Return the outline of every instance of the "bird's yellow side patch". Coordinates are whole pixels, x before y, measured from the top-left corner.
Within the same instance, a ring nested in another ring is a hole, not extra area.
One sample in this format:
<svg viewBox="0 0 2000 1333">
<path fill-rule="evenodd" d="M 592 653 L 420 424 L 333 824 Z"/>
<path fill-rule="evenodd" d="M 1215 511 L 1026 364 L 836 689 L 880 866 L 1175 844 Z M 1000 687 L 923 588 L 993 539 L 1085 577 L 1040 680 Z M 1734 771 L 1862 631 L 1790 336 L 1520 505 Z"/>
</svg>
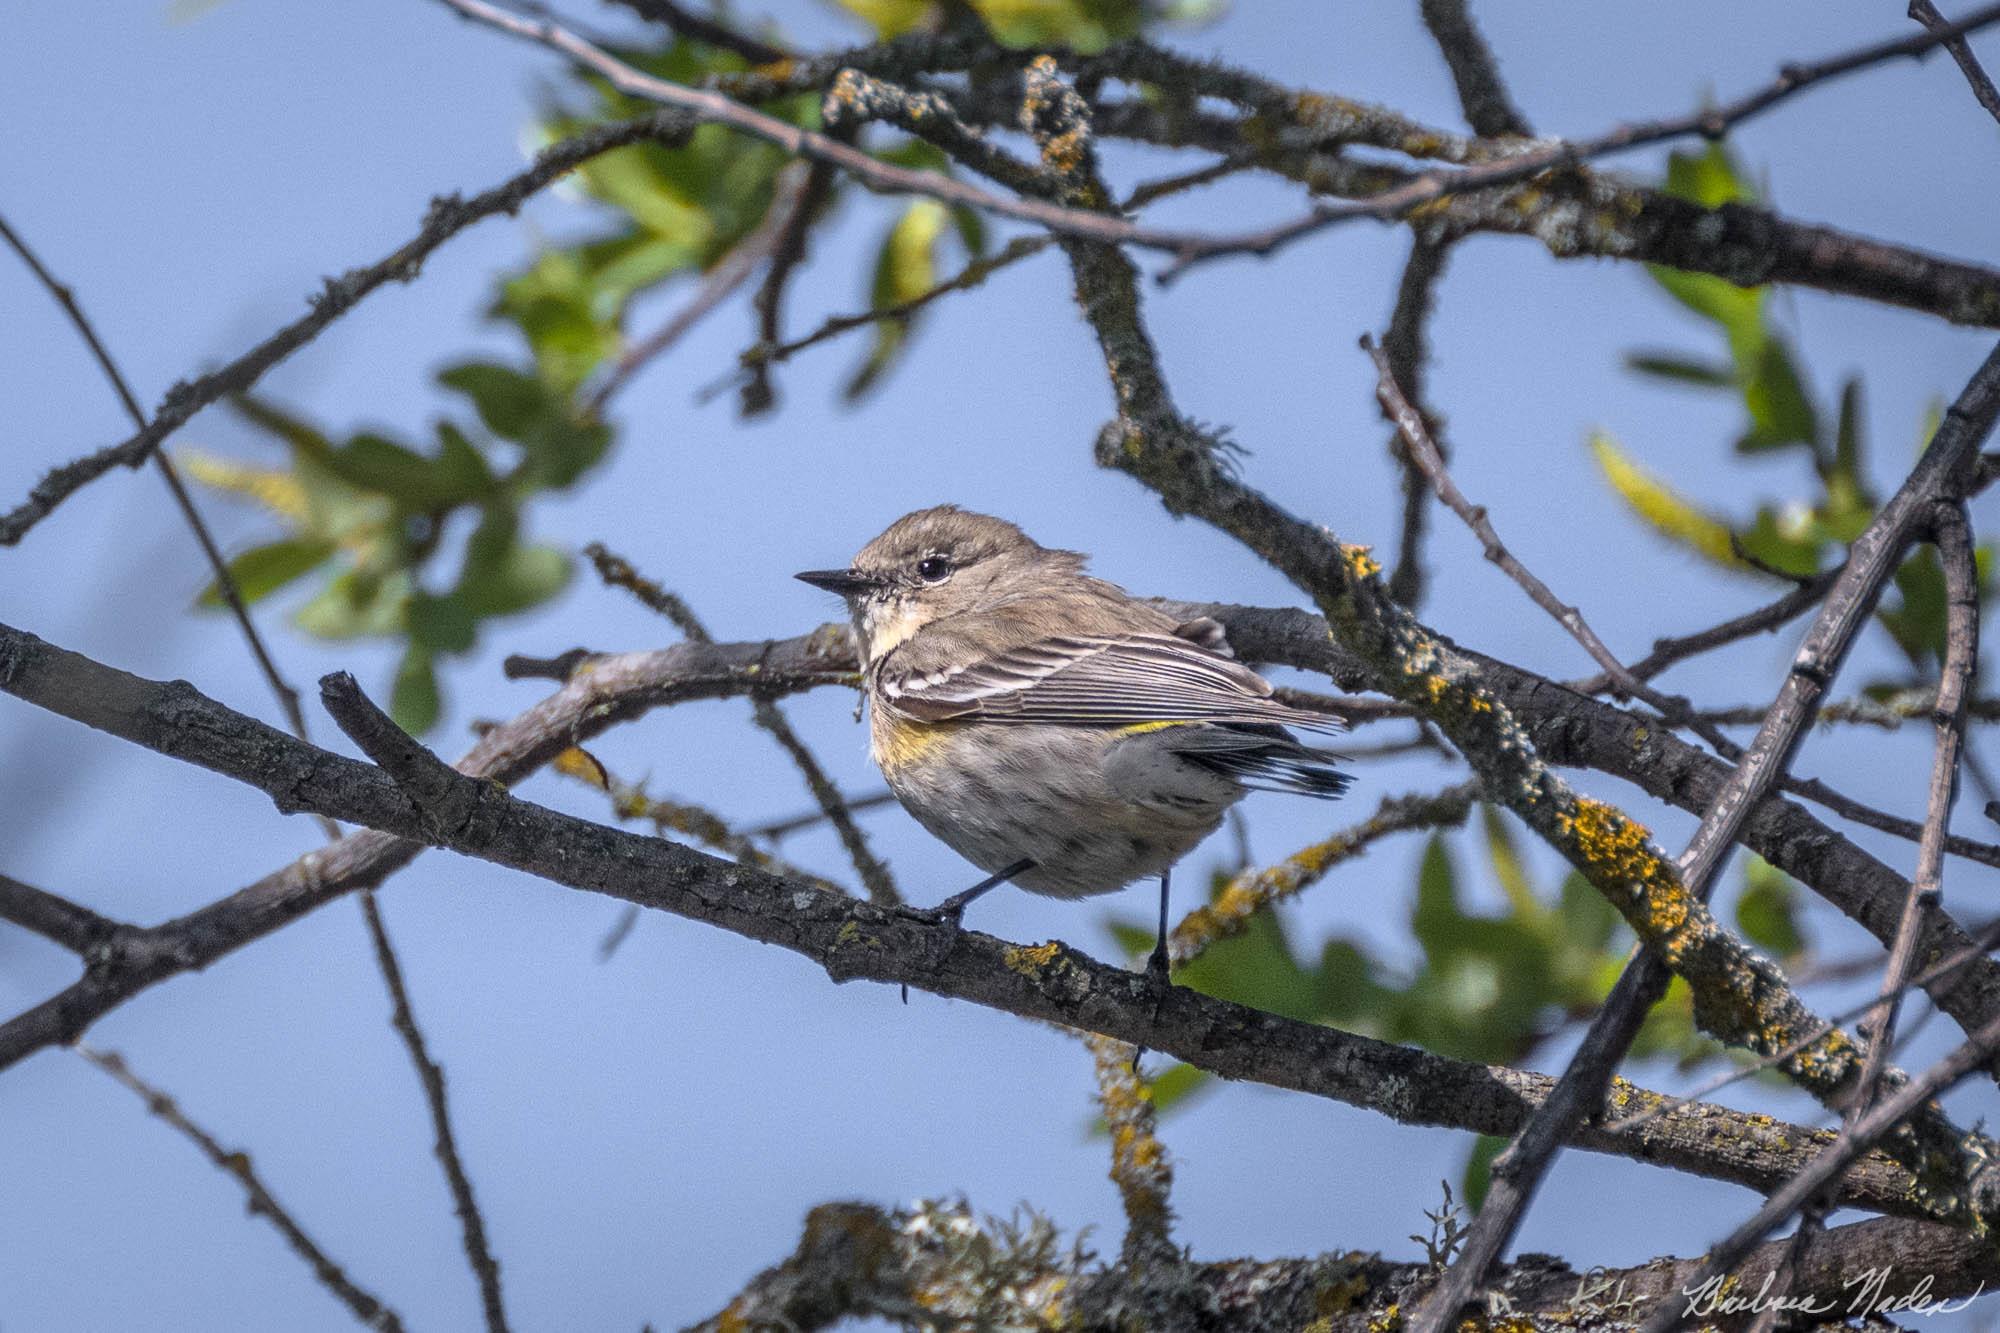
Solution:
<svg viewBox="0 0 2000 1333">
<path fill-rule="evenodd" d="M 916 762 L 944 741 L 955 728 L 951 723 L 929 724 L 896 719 L 884 719 L 873 730 L 871 740 L 872 758 L 885 772 L 902 768 Z"/>
</svg>

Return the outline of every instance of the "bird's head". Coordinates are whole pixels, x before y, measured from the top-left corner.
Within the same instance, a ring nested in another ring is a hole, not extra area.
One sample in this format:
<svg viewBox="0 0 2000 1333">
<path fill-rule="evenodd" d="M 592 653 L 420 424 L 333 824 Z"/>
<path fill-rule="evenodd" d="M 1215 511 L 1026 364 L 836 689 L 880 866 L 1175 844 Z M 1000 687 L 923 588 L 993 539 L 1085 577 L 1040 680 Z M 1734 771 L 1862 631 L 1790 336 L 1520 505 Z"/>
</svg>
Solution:
<svg viewBox="0 0 2000 1333">
<path fill-rule="evenodd" d="M 1046 588 L 1050 582 L 1077 575 L 1083 558 L 1072 552 L 1043 548 L 1009 521 L 947 505 L 907 513 L 861 549 L 848 569 L 802 572 L 794 577 L 844 597 L 866 663 L 874 662 L 927 624 L 955 615 L 984 610 Z"/>
</svg>

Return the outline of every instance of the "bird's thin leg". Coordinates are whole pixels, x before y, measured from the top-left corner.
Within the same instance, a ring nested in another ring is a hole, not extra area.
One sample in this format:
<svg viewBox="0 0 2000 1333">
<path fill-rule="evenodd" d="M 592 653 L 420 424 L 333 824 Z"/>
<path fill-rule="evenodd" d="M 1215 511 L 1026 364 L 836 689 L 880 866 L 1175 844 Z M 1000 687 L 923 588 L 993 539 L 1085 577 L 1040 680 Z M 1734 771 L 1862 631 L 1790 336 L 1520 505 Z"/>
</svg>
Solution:
<svg viewBox="0 0 2000 1333">
<path fill-rule="evenodd" d="M 933 910 L 934 914 L 950 917 L 955 920 L 960 917 L 968 905 L 989 891 L 1012 878 L 1033 868 L 1035 863 L 1032 859 L 1022 858 L 982 880 L 965 890 L 946 899 Z"/>
<path fill-rule="evenodd" d="M 1010 879 L 1033 868 L 1035 863 L 1032 859 L 1022 858 L 957 894 L 951 896 L 932 909 L 901 909 L 917 916 L 949 921 L 953 926 L 958 926 L 965 908 L 982 895 Z M 909 993 L 907 983 L 900 986 L 901 1001 L 907 1005 Z"/>
<path fill-rule="evenodd" d="M 1161 873 L 1158 927 L 1155 946 L 1147 961 L 1146 975 L 1155 988 L 1157 1017 L 1157 999 L 1170 985 L 1170 961 L 1168 955 L 1170 879 L 1171 868 Z M 1140 1073 L 1140 1062 L 1147 1051 L 1143 1045 L 1135 1045 L 1130 1062 L 1130 1070 L 1136 1078 Z"/>
<path fill-rule="evenodd" d="M 1155 946 L 1148 960 L 1147 971 L 1149 975 L 1161 981 L 1167 980 L 1170 972 L 1170 962 L 1168 958 L 1170 869 L 1160 875 L 1159 917 Z"/>
</svg>

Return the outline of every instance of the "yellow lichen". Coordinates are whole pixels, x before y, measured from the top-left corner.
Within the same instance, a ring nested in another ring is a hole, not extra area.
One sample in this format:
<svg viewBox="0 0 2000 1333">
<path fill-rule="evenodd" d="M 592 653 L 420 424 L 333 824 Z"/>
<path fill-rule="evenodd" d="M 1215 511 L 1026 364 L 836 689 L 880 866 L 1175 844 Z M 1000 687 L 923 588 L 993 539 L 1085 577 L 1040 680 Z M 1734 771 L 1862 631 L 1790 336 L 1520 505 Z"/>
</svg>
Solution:
<svg viewBox="0 0 2000 1333">
<path fill-rule="evenodd" d="M 1339 549 L 1351 573 L 1358 578 L 1371 578 L 1381 573 L 1382 565 L 1371 555 L 1372 547 L 1358 544 L 1342 544 Z"/>
<path fill-rule="evenodd" d="M 1055 940 L 1039 946 L 1010 946 L 1003 951 L 1003 962 L 1006 967 L 1020 975 L 1033 979 L 1038 978 L 1043 970 L 1058 960 L 1062 952 L 1062 945 Z"/>
</svg>

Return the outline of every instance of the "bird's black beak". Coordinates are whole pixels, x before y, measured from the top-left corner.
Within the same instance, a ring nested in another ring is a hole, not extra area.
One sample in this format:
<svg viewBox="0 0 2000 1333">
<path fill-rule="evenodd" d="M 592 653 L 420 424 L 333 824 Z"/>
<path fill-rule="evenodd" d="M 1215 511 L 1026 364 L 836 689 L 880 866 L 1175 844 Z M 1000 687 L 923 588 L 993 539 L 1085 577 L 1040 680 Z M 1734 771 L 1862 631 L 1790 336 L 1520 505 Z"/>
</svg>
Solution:
<svg viewBox="0 0 2000 1333">
<path fill-rule="evenodd" d="M 794 577 L 816 587 L 846 597 L 851 597 L 880 586 L 882 581 L 878 576 L 854 569 L 808 571 L 797 573 Z"/>
</svg>

